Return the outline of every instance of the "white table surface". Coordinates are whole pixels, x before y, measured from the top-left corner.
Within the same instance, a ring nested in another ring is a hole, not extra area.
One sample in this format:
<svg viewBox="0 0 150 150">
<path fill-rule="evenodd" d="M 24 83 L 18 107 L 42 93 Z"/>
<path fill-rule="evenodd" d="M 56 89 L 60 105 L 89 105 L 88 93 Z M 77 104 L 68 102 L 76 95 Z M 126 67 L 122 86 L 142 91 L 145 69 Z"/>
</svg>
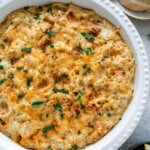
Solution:
<svg viewBox="0 0 150 150">
<path fill-rule="evenodd" d="M 139 124 L 133 133 L 130 137 L 125 143 L 119 150 L 130 150 L 128 149 L 137 144 L 138 144 L 149 141 L 150 143 L 150 92 L 148 97 L 146 106 L 145 111 L 141 120 Z M 145 46 L 149 59 L 149 66 L 150 64 L 150 37 L 147 36 L 147 34 L 150 34 L 150 23 L 141 23 L 133 21 L 132 21 L 135 26 L 139 32 L 141 36 Z M 1 148 L 0 146 L 0 150 L 4 150 Z M 1 0 L 0 1 L 1 3 Z"/>
</svg>

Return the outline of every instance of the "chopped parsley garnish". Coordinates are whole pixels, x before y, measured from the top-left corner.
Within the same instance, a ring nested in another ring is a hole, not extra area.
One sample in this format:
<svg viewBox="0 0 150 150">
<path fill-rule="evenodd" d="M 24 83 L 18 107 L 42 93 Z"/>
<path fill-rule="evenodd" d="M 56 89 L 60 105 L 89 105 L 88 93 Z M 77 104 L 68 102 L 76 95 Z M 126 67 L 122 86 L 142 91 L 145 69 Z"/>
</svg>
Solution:
<svg viewBox="0 0 150 150">
<path fill-rule="evenodd" d="M 75 115 L 75 118 L 79 118 L 78 114 L 76 117 Z"/>
<path fill-rule="evenodd" d="M 84 39 L 91 40 L 89 39 L 94 39 L 94 35 L 92 34 L 88 34 L 84 32 L 80 33 L 80 34 L 86 38 Z"/>
<path fill-rule="evenodd" d="M 0 70 L 4 69 L 3 65 L 0 65 Z"/>
<path fill-rule="evenodd" d="M 69 42 L 71 40 L 68 39 L 65 41 Z"/>
<path fill-rule="evenodd" d="M 53 150 L 49 145 L 47 149 L 48 150 Z"/>
<path fill-rule="evenodd" d="M 67 79 L 68 75 L 64 73 L 60 75 L 55 81 L 55 83 L 59 83 L 58 82 L 61 78 L 62 77 L 66 77 Z"/>
<path fill-rule="evenodd" d="M 29 70 L 24 70 L 25 73 L 29 72 L 27 71 Z"/>
<path fill-rule="evenodd" d="M 42 78 L 41 83 L 47 83 L 46 79 L 43 79 Z"/>
<path fill-rule="evenodd" d="M 100 113 L 97 114 L 100 116 L 102 116 L 102 114 Z"/>
<path fill-rule="evenodd" d="M 12 79 L 13 77 L 14 79 L 14 74 L 13 73 L 7 76 Z"/>
<path fill-rule="evenodd" d="M 63 114 L 62 110 L 63 108 L 61 104 L 59 103 L 53 105 L 54 109 L 60 111 L 61 115 L 61 119 L 63 119 Z"/>
<path fill-rule="evenodd" d="M 41 20 L 40 19 L 38 16 L 34 16 L 33 19 L 37 20 Z"/>
<path fill-rule="evenodd" d="M 90 52 L 92 56 L 94 53 L 92 52 L 92 48 L 83 49 L 81 46 L 81 44 L 80 42 L 78 46 L 75 47 L 85 53 L 87 55 L 89 55 Z"/>
<path fill-rule="evenodd" d="M 79 95 L 77 99 L 80 100 L 81 100 L 81 95 Z"/>
<path fill-rule="evenodd" d="M 78 47 L 78 49 L 83 51 L 84 50 L 81 46 L 81 45 L 80 41 L 78 46 L 76 46 L 77 49 Z"/>
<path fill-rule="evenodd" d="M 24 51 L 28 53 L 31 52 L 32 47 L 25 47 L 23 48 L 22 49 L 22 53 Z"/>
<path fill-rule="evenodd" d="M 54 110 L 63 109 L 62 105 L 59 103 L 58 102 L 55 106 L 55 104 L 52 106 L 56 109 Z"/>
<path fill-rule="evenodd" d="M 101 62 L 98 62 L 99 65 L 101 65 Z"/>
<path fill-rule="evenodd" d="M 107 41 L 105 41 L 104 44 L 107 44 Z"/>
<path fill-rule="evenodd" d="M 78 92 L 74 92 L 74 94 L 76 97 L 79 93 Z"/>
<path fill-rule="evenodd" d="M 86 69 L 87 68 L 87 64 L 85 64 L 84 66 L 83 64 L 83 69 Z"/>
<path fill-rule="evenodd" d="M 11 58 L 9 58 L 11 62 L 11 64 L 12 66 L 14 62 L 13 58 L 9 57 Z"/>
<path fill-rule="evenodd" d="M 45 33 L 50 36 L 54 36 L 55 34 L 55 32 L 53 31 L 46 31 Z"/>
<path fill-rule="evenodd" d="M 7 79 L 3 78 L 5 79 L 0 79 L 0 82 L 1 84 L 5 82 Z"/>
<path fill-rule="evenodd" d="M 47 12 L 50 12 L 53 17 L 52 6 L 50 5 L 47 10 Z"/>
<path fill-rule="evenodd" d="M 53 60 L 55 60 L 59 57 L 54 56 L 51 56 Z"/>
<path fill-rule="evenodd" d="M 94 126 L 93 125 L 89 125 L 89 127 L 94 128 Z"/>
<path fill-rule="evenodd" d="M 18 95 L 19 100 L 20 99 L 24 97 L 24 94 L 19 94 L 21 95 Z"/>
<path fill-rule="evenodd" d="M 84 71 L 85 70 L 83 74 L 84 75 L 85 75 L 92 70 L 91 69 L 89 66 L 87 69 L 87 64 L 86 64 L 84 65 L 83 66 Z"/>
<path fill-rule="evenodd" d="M 21 70 L 23 68 L 19 67 L 18 66 L 17 70 Z"/>
<path fill-rule="evenodd" d="M 79 131 L 78 129 L 78 135 L 82 134 L 81 133 L 80 129 Z"/>
<path fill-rule="evenodd" d="M 0 64 L 2 61 L 2 59 L 0 59 Z"/>
<path fill-rule="evenodd" d="M 43 128 L 43 134 L 44 134 L 53 129 L 55 127 L 52 125 L 48 126 Z"/>
<path fill-rule="evenodd" d="M 29 6 L 24 7 L 25 10 L 28 10 L 29 8 Z"/>
<path fill-rule="evenodd" d="M 62 93 L 69 94 L 69 91 L 68 91 L 64 89 L 57 89 L 55 88 L 53 89 L 54 93 L 58 93 L 58 92 Z"/>
<path fill-rule="evenodd" d="M 5 39 L 2 40 L 6 43 L 7 41 L 6 37 Z"/>
<path fill-rule="evenodd" d="M 51 46 L 49 47 L 54 48 L 54 45 L 52 44 L 49 45 Z"/>
<path fill-rule="evenodd" d="M 82 109 L 85 109 L 87 107 L 81 102 L 80 104 Z"/>
<path fill-rule="evenodd" d="M 5 47 L 5 45 L 3 44 L 1 44 L 2 49 L 6 48 Z"/>
<path fill-rule="evenodd" d="M 111 117 L 112 116 L 110 112 L 109 114 L 108 112 L 107 117 Z"/>
<path fill-rule="evenodd" d="M 102 21 L 98 20 L 97 19 L 97 23 L 100 23 Z"/>
<path fill-rule="evenodd" d="M 42 50 L 44 53 L 46 51 L 46 47 L 43 47 Z"/>
<path fill-rule="evenodd" d="M 128 68 L 129 72 L 131 69 L 132 68 Z"/>
<path fill-rule="evenodd" d="M 26 83 L 27 81 L 27 88 L 28 90 L 32 81 L 33 83 L 33 80 L 31 78 L 27 78 Z"/>
<path fill-rule="evenodd" d="M 42 101 L 37 101 L 33 103 L 32 102 L 32 107 L 37 108 L 41 106 L 44 102 Z"/>
</svg>

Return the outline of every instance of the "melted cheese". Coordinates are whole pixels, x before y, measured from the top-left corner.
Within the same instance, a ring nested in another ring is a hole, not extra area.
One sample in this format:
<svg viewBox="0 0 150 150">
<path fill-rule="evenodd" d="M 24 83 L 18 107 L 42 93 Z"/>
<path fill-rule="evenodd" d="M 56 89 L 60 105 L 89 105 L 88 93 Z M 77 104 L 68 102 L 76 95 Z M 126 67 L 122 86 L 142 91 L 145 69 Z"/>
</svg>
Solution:
<svg viewBox="0 0 150 150">
<path fill-rule="evenodd" d="M 8 136 L 17 143 L 27 148 L 43 150 L 48 149 L 49 145 L 54 150 L 67 150 L 76 147 L 81 148 L 87 145 L 95 142 L 100 139 L 112 129 L 120 119 L 132 98 L 133 92 L 133 82 L 135 71 L 135 60 L 132 52 L 126 43 L 122 39 L 118 33 L 118 29 L 106 20 L 98 15 L 93 10 L 88 10 L 72 4 L 53 3 L 52 5 L 44 6 L 40 8 L 32 7 L 28 7 L 17 10 L 8 15 L 6 20 L 0 26 L 0 63 L 1 67 L 0 72 L 0 131 Z"/>
</svg>

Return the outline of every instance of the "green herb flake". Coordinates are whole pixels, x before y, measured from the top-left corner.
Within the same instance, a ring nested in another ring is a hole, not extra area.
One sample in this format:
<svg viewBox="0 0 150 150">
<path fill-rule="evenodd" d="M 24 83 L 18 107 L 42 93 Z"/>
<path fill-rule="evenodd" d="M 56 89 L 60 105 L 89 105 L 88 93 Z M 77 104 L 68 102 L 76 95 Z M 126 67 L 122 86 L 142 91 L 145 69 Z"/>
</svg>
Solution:
<svg viewBox="0 0 150 150">
<path fill-rule="evenodd" d="M 11 62 L 11 64 L 12 66 L 14 62 L 13 58 L 9 57 L 11 58 L 9 58 Z"/>
<path fill-rule="evenodd" d="M 28 90 L 32 81 L 33 83 L 33 80 L 31 78 L 27 78 L 26 83 L 27 81 L 27 88 Z"/>
<path fill-rule="evenodd" d="M 129 71 L 131 71 L 131 68 L 128 68 Z"/>
<path fill-rule="evenodd" d="M 78 115 L 74 117 L 76 118 L 76 119 L 80 117 Z"/>
<path fill-rule="evenodd" d="M 107 44 L 107 41 L 105 41 L 104 44 Z"/>
<path fill-rule="evenodd" d="M 13 77 L 14 79 L 14 74 L 13 73 L 7 76 L 12 79 Z"/>
<path fill-rule="evenodd" d="M 59 57 L 54 56 L 51 56 L 53 60 L 55 60 Z"/>
<path fill-rule="evenodd" d="M 100 113 L 97 114 L 100 116 L 102 116 L 102 114 Z"/>
<path fill-rule="evenodd" d="M 80 104 L 82 109 L 85 109 L 87 107 L 81 102 Z"/>
<path fill-rule="evenodd" d="M 89 125 L 89 127 L 94 128 L 94 126 L 93 125 Z"/>
<path fill-rule="evenodd" d="M 5 49 L 5 45 L 3 44 L 1 44 L 2 49 Z"/>
<path fill-rule="evenodd" d="M 54 128 L 53 125 L 49 125 L 51 126 L 44 127 L 43 130 L 43 134 L 44 134 L 53 129 Z"/>
<path fill-rule="evenodd" d="M 94 35 L 92 34 L 88 34 L 84 32 L 80 33 L 80 34 L 86 38 L 84 39 L 91 40 L 89 39 L 94 39 Z"/>
<path fill-rule="evenodd" d="M 17 70 L 19 70 L 19 71 L 23 69 L 20 67 L 18 67 Z"/>
<path fill-rule="evenodd" d="M 78 129 L 78 135 L 82 134 L 81 133 L 80 129 L 79 131 Z"/>
<path fill-rule="evenodd" d="M 53 89 L 54 93 L 58 93 L 58 92 L 66 94 L 70 94 L 68 93 L 70 92 L 64 89 L 57 89 L 55 88 Z"/>
<path fill-rule="evenodd" d="M 55 81 L 55 83 L 59 83 L 57 82 L 59 81 L 61 77 L 58 77 Z"/>
<path fill-rule="evenodd" d="M 64 73 L 62 73 L 55 81 L 55 83 L 59 83 L 58 82 L 61 78 L 62 77 L 66 77 L 67 79 L 68 75 Z"/>
<path fill-rule="evenodd" d="M 32 107 L 37 108 L 41 106 L 44 102 L 42 101 L 37 101 L 33 103 L 32 102 Z"/>
<path fill-rule="evenodd" d="M 100 23 L 102 21 L 98 20 L 97 19 L 97 23 Z"/>
<path fill-rule="evenodd" d="M 33 19 L 37 20 L 41 20 L 40 19 L 38 16 L 34 16 Z"/>
<path fill-rule="evenodd" d="M 33 47 L 24 47 L 23 49 L 22 47 L 22 52 L 24 52 L 24 51 L 28 53 L 31 52 L 32 48 Z"/>
<path fill-rule="evenodd" d="M 53 31 L 46 31 L 45 33 L 50 36 L 54 36 L 55 34 L 55 32 Z"/>
<path fill-rule="evenodd" d="M 24 94 L 19 94 L 21 95 L 18 95 L 19 100 L 20 99 L 24 97 Z"/>
<path fill-rule="evenodd" d="M 99 65 L 101 65 L 101 62 L 98 62 Z"/>
<path fill-rule="evenodd" d="M 24 7 L 25 10 L 28 10 L 29 8 L 29 6 Z"/>
<path fill-rule="evenodd" d="M 4 69 L 3 65 L 0 65 L 0 70 Z"/>
<path fill-rule="evenodd" d="M 2 61 L 2 59 L 0 59 L 0 64 Z"/>
<path fill-rule="evenodd" d="M 83 69 L 86 69 L 87 68 L 87 64 L 85 64 L 84 66 L 83 64 Z"/>
<path fill-rule="evenodd" d="M 27 71 L 29 70 L 24 70 L 25 73 L 29 72 Z"/>
<path fill-rule="evenodd" d="M 61 104 L 62 103 L 57 103 L 56 105 L 54 104 L 53 106 L 55 110 L 58 110 L 59 107 L 59 109 L 63 109 L 63 108 Z"/>
<path fill-rule="evenodd" d="M 49 145 L 47 149 L 48 150 L 53 150 Z"/>
<path fill-rule="evenodd" d="M 108 112 L 107 117 L 111 117 L 112 116 L 110 112 L 109 114 Z"/>
<path fill-rule="evenodd" d="M 5 42 L 5 44 L 8 40 L 6 38 L 2 40 Z"/>
<path fill-rule="evenodd" d="M 79 93 L 78 92 L 74 92 L 74 94 L 76 97 Z"/>
<path fill-rule="evenodd" d="M 77 99 L 80 100 L 81 100 L 81 95 L 79 95 Z"/>
<path fill-rule="evenodd" d="M 54 48 L 54 45 L 52 44 L 49 45 L 51 46 L 49 47 Z"/>
<path fill-rule="evenodd" d="M 0 83 L 2 84 L 3 83 L 8 79 L 2 78 L 4 79 L 0 79 Z"/>
<path fill-rule="evenodd" d="M 50 5 L 47 10 L 47 12 L 50 12 L 53 17 L 52 6 Z"/>
<path fill-rule="evenodd" d="M 46 47 L 43 47 L 42 50 L 44 53 L 46 51 Z"/>
<path fill-rule="evenodd" d="M 46 79 L 43 79 L 42 78 L 41 83 L 47 83 Z"/>
</svg>

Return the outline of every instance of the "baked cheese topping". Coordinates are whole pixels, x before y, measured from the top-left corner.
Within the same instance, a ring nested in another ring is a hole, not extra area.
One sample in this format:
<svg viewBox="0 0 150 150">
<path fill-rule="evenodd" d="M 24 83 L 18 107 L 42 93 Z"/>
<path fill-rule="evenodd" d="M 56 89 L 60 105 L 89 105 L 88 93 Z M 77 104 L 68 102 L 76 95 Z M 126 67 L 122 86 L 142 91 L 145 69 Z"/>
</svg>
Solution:
<svg viewBox="0 0 150 150">
<path fill-rule="evenodd" d="M 37 7 L 25 7 L 15 11 L 8 15 L 4 22 L 0 26 L 0 131 L 22 146 L 33 149 L 42 150 L 63 150 L 76 149 L 84 147 L 99 140 L 112 129 L 121 118 L 129 103 L 133 95 L 133 86 L 135 70 L 135 61 L 133 53 L 129 47 L 122 39 L 119 33 L 119 29 L 93 11 L 82 8 L 73 4 L 54 3 L 47 6 Z"/>
</svg>

